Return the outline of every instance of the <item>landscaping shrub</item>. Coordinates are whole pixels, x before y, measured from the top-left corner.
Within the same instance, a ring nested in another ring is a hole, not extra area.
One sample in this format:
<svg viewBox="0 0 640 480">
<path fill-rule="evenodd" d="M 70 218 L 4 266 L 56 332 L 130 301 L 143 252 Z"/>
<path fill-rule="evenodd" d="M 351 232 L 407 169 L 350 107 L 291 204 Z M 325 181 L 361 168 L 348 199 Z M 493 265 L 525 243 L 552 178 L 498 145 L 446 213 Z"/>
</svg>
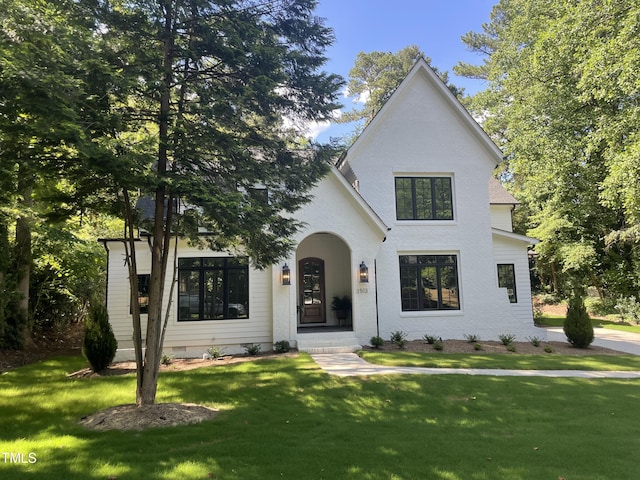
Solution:
<svg viewBox="0 0 640 480">
<path fill-rule="evenodd" d="M 370 338 L 370 343 L 372 347 L 378 349 L 384 345 L 384 341 L 382 337 L 378 336 L 374 336 Z"/>
<path fill-rule="evenodd" d="M 244 345 L 245 350 L 246 354 L 251 356 L 255 356 L 259 354 L 261 350 L 261 344 L 257 344 L 251 343 L 252 344 L 248 344 Z"/>
<path fill-rule="evenodd" d="M 407 333 L 403 331 L 400 330 L 391 332 L 391 334 L 390 338 L 391 342 L 397 345 L 399 349 L 404 349 L 405 347 L 407 342 L 406 337 L 407 337 Z"/>
<path fill-rule="evenodd" d="M 508 346 L 512 344 L 515 341 L 516 337 L 514 334 L 501 334 L 500 336 L 499 334 L 499 339 L 503 345 Z"/>
<path fill-rule="evenodd" d="M 423 337 L 424 341 L 428 344 L 434 344 L 437 339 L 437 337 L 433 335 L 425 334 Z"/>
<path fill-rule="evenodd" d="M 587 348 L 592 342 L 594 338 L 594 333 L 590 318 L 586 310 L 582 296 L 576 293 L 569 301 L 566 318 L 563 325 L 564 332 L 570 344 L 578 348 Z"/>
<path fill-rule="evenodd" d="M 290 345 L 289 341 L 285 340 L 280 340 L 282 341 L 276 341 L 274 344 L 274 351 L 277 353 L 281 354 L 286 353 L 290 351 Z"/>
<path fill-rule="evenodd" d="M 85 321 L 85 332 L 82 353 L 90 364 L 93 371 L 98 372 L 102 371 L 112 362 L 117 350 L 117 341 L 108 320 L 108 312 L 104 305 L 98 304 L 91 306 L 88 317 Z"/>
<path fill-rule="evenodd" d="M 225 354 L 225 349 L 221 347 L 213 346 L 207 349 L 207 351 L 208 355 L 213 359 L 222 358 Z"/>
</svg>

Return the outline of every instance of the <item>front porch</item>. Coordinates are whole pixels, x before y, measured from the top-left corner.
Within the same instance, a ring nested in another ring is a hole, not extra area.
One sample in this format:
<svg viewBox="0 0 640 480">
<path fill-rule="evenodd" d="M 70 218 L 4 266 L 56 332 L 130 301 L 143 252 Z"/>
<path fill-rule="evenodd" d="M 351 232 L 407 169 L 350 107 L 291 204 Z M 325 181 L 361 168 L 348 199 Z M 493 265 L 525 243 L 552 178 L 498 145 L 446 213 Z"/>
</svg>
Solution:
<svg viewBox="0 0 640 480">
<path fill-rule="evenodd" d="M 316 353 L 348 353 L 355 352 L 362 349 L 362 346 L 358 339 L 352 332 L 340 331 L 330 331 L 326 328 L 319 332 L 310 332 L 299 334 L 297 338 L 297 347 L 299 351 L 313 354 Z"/>
</svg>

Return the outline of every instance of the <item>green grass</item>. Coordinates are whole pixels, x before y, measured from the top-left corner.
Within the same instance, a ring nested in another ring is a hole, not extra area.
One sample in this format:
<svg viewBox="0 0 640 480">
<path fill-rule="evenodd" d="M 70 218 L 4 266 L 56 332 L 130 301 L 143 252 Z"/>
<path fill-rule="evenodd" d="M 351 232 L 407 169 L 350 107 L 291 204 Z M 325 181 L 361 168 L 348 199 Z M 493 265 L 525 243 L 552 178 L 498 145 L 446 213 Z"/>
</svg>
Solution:
<svg viewBox="0 0 640 480">
<path fill-rule="evenodd" d="M 478 354 L 453 354 L 404 352 L 398 351 L 391 352 L 361 351 L 360 356 L 371 363 L 389 366 L 402 366 L 440 368 L 464 368 L 536 370 L 589 370 L 606 371 L 610 370 L 631 371 L 640 371 L 640 356 L 632 355 L 577 355 L 573 356 L 549 354 L 536 355 Z M 543 346 L 539 347 L 542 353 Z"/>
<path fill-rule="evenodd" d="M 624 323 L 603 319 L 593 318 L 592 317 L 591 322 L 594 328 L 603 328 L 623 331 L 640 334 L 640 325 L 631 325 Z M 537 319 L 538 325 L 545 327 L 562 327 L 566 316 L 548 315 L 548 314 Z"/>
<path fill-rule="evenodd" d="M 327 375 L 305 354 L 298 357 L 160 374 L 158 401 L 194 402 L 214 406 L 222 411 L 215 419 L 196 425 L 150 430 L 143 432 L 98 432 L 86 430 L 77 423 L 82 416 L 116 404 L 134 402 L 135 376 L 71 379 L 65 374 L 84 366 L 80 358 L 55 359 L 0 375 L 0 452 L 36 454 L 37 463 L 14 464 L 0 456 L 0 478 L 15 479 L 224 479 L 342 479 L 531 480 L 564 478 L 575 480 L 629 479 L 637 477 L 640 442 L 640 416 L 636 415 L 640 394 L 640 380 L 602 379 L 568 379 L 456 376 L 377 376 L 366 378 L 340 378 Z"/>
</svg>

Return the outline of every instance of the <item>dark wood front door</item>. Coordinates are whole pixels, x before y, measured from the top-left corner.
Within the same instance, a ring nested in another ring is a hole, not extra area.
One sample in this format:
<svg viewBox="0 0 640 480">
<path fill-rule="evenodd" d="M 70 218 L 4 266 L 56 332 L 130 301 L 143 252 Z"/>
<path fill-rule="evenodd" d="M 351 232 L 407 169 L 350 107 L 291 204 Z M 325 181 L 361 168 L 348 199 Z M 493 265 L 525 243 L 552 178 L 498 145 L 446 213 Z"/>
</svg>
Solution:
<svg viewBox="0 0 640 480">
<path fill-rule="evenodd" d="M 309 257 L 299 261 L 298 268 L 299 275 L 300 301 L 300 324 L 326 323 L 325 307 L 324 264 L 324 260 L 317 258 Z"/>
</svg>

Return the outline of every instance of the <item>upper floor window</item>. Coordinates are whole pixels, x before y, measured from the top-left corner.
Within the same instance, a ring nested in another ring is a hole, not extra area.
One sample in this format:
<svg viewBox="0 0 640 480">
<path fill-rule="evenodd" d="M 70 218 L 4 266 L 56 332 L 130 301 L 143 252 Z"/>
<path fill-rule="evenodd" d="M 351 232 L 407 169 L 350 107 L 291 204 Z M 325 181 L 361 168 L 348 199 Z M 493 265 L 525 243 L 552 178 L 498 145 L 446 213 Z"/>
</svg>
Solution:
<svg viewBox="0 0 640 480">
<path fill-rule="evenodd" d="M 249 297 L 248 274 L 248 258 L 218 257 L 205 257 L 203 258 L 179 258 L 178 263 L 178 283 L 179 287 L 178 306 L 178 321 L 187 321 L 210 320 L 237 318 L 248 318 Z"/>
<path fill-rule="evenodd" d="M 452 185 L 451 177 L 395 177 L 396 216 L 398 220 L 453 220 Z"/>
</svg>

